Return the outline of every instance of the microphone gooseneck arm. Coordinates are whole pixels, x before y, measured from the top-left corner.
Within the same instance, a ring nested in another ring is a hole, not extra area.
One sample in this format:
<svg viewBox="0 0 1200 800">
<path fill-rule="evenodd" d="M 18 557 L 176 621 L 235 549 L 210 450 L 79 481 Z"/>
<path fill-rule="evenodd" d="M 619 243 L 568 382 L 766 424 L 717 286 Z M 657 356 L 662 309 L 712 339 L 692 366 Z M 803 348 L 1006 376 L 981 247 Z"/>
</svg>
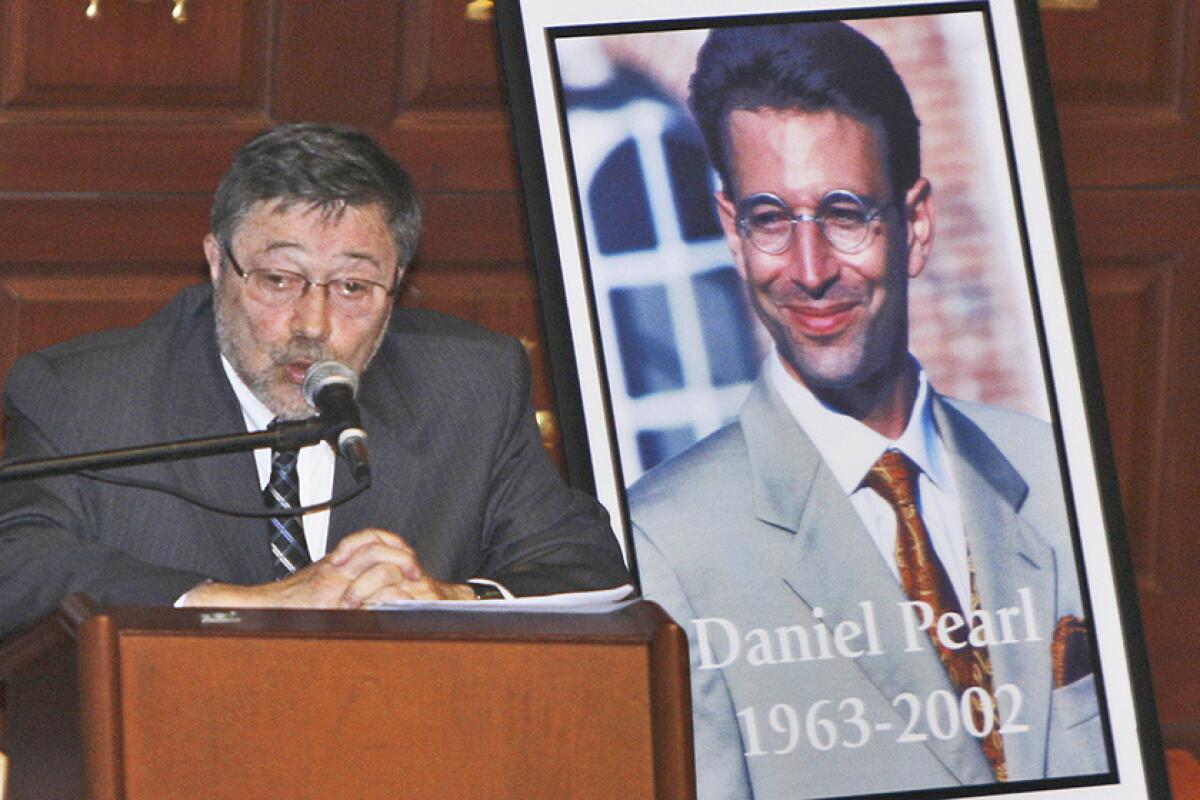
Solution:
<svg viewBox="0 0 1200 800">
<path fill-rule="evenodd" d="M 233 453 L 268 447 L 283 450 L 294 450 L 326 439 L 326 423 L 317 418 L 279 423 L 266 431 L 209 437 L 41 459 L 33 459 L 0 464 L 0 483 L 8 481 L 71 474 L 91 470 L 98 470 Z"/>
<path fill-rule="evenodd" d="M 358 488 L 345 496 L 312 508 L 323 508 L 339 504 L 360 493 L 370 485 L 369 456 L 354 397 L 358 376 L 338 362 L 326 361 L 311 366 L 306 376 L 303 387 L 306 399 L 321 412 L 318 417 L 273 423 L 267 430 L 152 444 L 40 459 L 0 462 L 0 483 L 46 477 L 80 474 L 91 479 L 170 493 L 204 508 L 240 516 L 260 516 L 265 512 L 227 510 L 206 502 L 184 491 L 161 484 L 129 477 L 107 476 L 95 471 L 242 452 L 264 448 L 276 450 L 295 450 L 325 440 L 347 459 Z M 310 509 L 296 509 L 301 513 Z"/>
</svg>

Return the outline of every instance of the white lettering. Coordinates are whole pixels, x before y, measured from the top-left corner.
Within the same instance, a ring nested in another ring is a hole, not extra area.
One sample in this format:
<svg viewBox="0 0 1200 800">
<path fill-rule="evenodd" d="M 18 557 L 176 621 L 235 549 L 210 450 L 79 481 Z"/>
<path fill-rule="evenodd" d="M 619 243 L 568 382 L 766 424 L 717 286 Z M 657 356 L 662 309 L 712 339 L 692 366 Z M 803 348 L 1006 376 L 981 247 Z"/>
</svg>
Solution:
<svg viewBox="0 0 1200 800">
<path fill-rule="evenodd" d="M 844 620 L 836 625 L 834 631 L 834 647 L 841 655 L 852 658 L 860 657 L 866 652 L 861 649 L 852 649 L 849 642 L 862 635 L 863 631 L 859 624 L 851 620 Z"/>
<path fill-rule="evenodd" d="M 808 633 L 806 629 L 798 625 L 775 628 L 775 632 L 779 643 L 780 655 L 780 661 L 787 663 L 798 661 L 809 661 L 813 658 L 808 637 Z M 792 643 L 794 639 L 800 654 L 797 656 L 793 654 Z"/>
<path fill-rule="evenodd" d="M 971 612 L 969 616 L 971 626 L 968 638 L 970 644 L 974 647 L 981 647 L 1005 643 L 1003 639 L 996 639 L 994 615 L 985 610 L 977 610 Z M 1001 609 L 996 612 L 997 617 L 1013 609 Z"/>
<path fill-rule="evenodd" d="M 955 640 L 951 634 L 966 624 L 962 616 L 955 612 L 947 611 L 937 620 L 936 633 L 938 641 L 948 649 L 953 650 L 963 649 L 968 642 Z"/>
<path fill-rule="evenodd" d="M 813 625 L 813 630 L 816 636 L 818 645 L 818 654 L 817 658 L 821 660 L 832 658 L 833 654 L 830 649 L 829 629 L 823 622 Z M 819 620 L 823 618 L 824 613 L 822 608 L 818 607 L 813 607 L 813 615 Z"/>
<path fill-rule="evenodd" d="M 696 629 L 697 641 L 701 662 L 699 669 L 704 670 L 723 668 L 737 659 L 740 651 L 739 637 L 737 628 L 730 622 L 722 618 L 700 618 L 691 620 Z M 724 659 L 718 658 L 715 654 L 709 639 L 709 625 L 716 625 L 724 635 L 727 645 L 728 654 Z"/>
<path fill-rule="evenodd" d="M 1016 607 L 998 609 L 995 615 L 999 625 L 1002 635 L 998 642 L 1001 644 L 1009 644 L 1017 642 L 1013 629 L 1012 616 L 1020 616 L 1020 610 Z M 980 646 L 972 640 L 972 643 L 976 646 Z"/>
<path fill-rule="evenodd" d="M 766 631 L 760 628 L 750 629 L 745 638 L 747 646 L 746 659 L 751 666 L 759 666 L 778 663 L 772 652 L 771 641 Z"/>
<path fill-rule="evenodd" d="M 1042 641 L 1042 638 L 1037 633 L 1034 626 L 1035 616 L 1033 605 L 1033 598 L 1031 589 L 1027 587 L 1023 587 L 1017 591 L 1022 599 L 1022 613 L 1025 618 L 1026 628 L 1026 634 L 1025 641 L 1030 642 Z"/>
<path fill-rule="evenodd" d="M 907 643 L 906 652 L 915 652 L 924 648 L 919 643 L 918 633 L 927 631 L 934 623 L 934 617 L 932 608 L 929 604 L 922 601 L 907 601 L 899 604 L 905 629 L 905 635 Z M 917 613 L 920 617 L 920 622 L 917 621 Z M 923 639 L 928 637 L 919 637 Z"/>
<path fill-rule="evenodd" d="M 880 643 L 879 637 L 879 633 L 872 601 L 863 601 L 859 603 L 863 611 L 863 615 L 864 625 L 867 633 L 868 645 L 867 655 L 879 655 L 883 653 Z"/>
</svg>

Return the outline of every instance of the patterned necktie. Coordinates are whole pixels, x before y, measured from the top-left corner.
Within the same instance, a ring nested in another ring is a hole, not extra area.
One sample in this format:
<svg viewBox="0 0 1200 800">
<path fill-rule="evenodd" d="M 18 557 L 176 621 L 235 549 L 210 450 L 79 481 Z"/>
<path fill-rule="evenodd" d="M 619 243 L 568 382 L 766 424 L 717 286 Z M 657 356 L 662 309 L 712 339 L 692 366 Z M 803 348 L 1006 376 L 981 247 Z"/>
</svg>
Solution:
<svg viewBox="0 0 1200 800">
<path fill-rule="evenodd" d="M 896 560 L 903 587 L 910 599 L 928 603 L 936 621 L 949 612 L 965 618 L 951 582 L 931 543 L 928 532 L 916 505 L 915 482 L 919 469 L 908 457 L 896 450 L 888 449 L 871 468 L 865 480 L 866 484 L 892 506 L 897 518 Z M 1007 779 L 1002 739 L 994 700 L 992 672 L 986 646 L 976 647 L 968 643 L 960 649 L 945 647 L 936 635 L 936 623 L 928 631 L 951 682 L 960 696 L 970 687 L 979 687 L 993 698 L 991 726 L 986 725 L 982 701 L 977 692 L 970 694 L 974 730 L 990 730 L 980 744 L 998 781 Z M 972 572 L 972 605 L 977 609 L 979 605 Z"/>
<path fill-rule="evenodd" d="M 296 516 L 270 517 L 270 545 L 273 556 L 273 575 L 276 580 L 287 577 L 299 569 L 311 563 L 305 542 L 301 518 Z M 291 509 L 300 507 L 297 467 L 297 451 L 273 451 L 270 479 L 264 491 L 264 499 L 268 509 Z"/>
</svg>

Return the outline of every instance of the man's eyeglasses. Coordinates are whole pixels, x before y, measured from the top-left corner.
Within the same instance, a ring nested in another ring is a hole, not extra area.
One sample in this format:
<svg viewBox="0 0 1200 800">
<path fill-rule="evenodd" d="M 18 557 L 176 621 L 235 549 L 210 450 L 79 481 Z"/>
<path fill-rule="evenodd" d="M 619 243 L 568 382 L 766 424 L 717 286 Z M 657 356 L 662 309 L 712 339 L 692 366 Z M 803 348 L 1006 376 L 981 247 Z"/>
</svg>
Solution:
<svg viewBox="0 0 1200 800">
<path fill-rule="evenodd" d="M 874 206 L 850 190 L 836 189 L 827 193 L 821 198 L 815 214 L 793 214 L 789 206 L 779 197 L 770 193 L 758 193 L 739 200 L 736 207 L 738 232 L 761 251 L 773 255 L 784 253 L 792 243 L 795 224 L 807 221 L 815 223 L 828 243 L 836 250 L 848 254 L 860 252 L 870 245 L 880 226 L 876 222 L 891 203 Z"/>
<path fill-rule="evenodd" d="M 313 286 L 324 290 L 333 309 L 346 316 L 360 316 L 374 312 L 379 308 L 385 298 L 396 294 L 399 288 L 399 281 L 391 289 L 371 279 L 355 277 L 342 277 L 323 282 L 316 282 L 297 272 L 275 269 L 259 269 L 243 270 L 228 245 L 222 245 L 223 251 L 237 275 L 244 280 L 249 294 L 255 301 L 268 306 L 283 306 L 294 304 Z"/>
</svg>

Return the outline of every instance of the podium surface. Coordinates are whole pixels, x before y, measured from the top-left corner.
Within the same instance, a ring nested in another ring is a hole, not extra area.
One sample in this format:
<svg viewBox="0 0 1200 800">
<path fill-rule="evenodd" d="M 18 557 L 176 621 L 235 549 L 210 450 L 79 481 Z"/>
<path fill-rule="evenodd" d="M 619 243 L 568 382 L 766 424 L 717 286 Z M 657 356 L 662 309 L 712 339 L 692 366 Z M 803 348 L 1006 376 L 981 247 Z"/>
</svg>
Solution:
<svg viewBox="0 0 1200 800">
<path fill-rule="evenodd" d="M 51 649 L 44 643 L 54 636 L 41 631 L 43 651 L 77 652 L 85 795 L 96 800 L 194 798 L 417 798 L 428 797 L 545 798 L 685 798 L 694 796 L 688 672 L 685 635 L 656 605 L 639 602 L 610 613 L 520 613 L 493 611 L 405 611 L 371 612 L 117 608 L 57 619 L 62 641 Z M 23 670 L 13 657 L 0 663 L 9 684 L 5 748 L 13 755 L 11 800 L 37 797 L 37 764 L 16 739 L 37 730 L 36 693 L 54 671 L 44 657 L 36 666 L 37 681 L 25 680 L 32 659 Z M 44 758 L 62 776 L 64 756 Z"/>
</svg>

